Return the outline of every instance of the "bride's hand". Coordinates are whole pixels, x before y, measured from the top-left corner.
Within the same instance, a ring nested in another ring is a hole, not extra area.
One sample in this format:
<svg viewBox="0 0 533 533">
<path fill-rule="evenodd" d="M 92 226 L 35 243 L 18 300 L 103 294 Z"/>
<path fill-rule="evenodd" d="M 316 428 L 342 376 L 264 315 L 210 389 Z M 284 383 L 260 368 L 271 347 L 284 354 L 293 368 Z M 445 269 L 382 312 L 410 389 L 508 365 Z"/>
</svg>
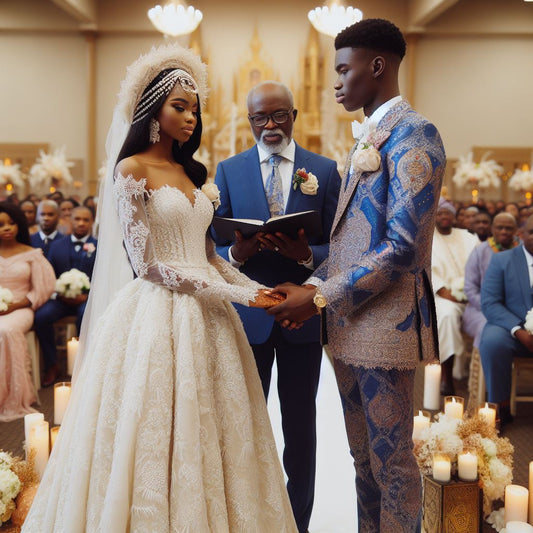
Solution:
<svg viewBox="0 0 533 533">
<path fill-rule="evenodd" d="M 252 301 L 250 301 L 250 307 L 266 308 L 266 309 L 277 305 L 285 300 L 285 295 L 268 289 L 260 289 L 256 298 Z"/>
</svg>

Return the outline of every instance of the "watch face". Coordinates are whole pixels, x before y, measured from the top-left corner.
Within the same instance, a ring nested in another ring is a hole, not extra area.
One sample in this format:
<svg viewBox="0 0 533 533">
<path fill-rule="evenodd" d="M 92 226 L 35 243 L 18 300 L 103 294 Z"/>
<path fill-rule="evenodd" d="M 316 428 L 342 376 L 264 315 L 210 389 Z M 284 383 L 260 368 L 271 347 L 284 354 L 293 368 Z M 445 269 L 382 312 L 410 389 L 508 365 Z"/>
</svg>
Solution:
<svg viewBox="0 0 533 533">
<path fill-rule="evenodd" d="M 318 294 L 313 298 L 313 302 L 318 308 L 322 308 L 326 306 L 326 301 L 325 297 L 319 294 Z"/>
</svg>

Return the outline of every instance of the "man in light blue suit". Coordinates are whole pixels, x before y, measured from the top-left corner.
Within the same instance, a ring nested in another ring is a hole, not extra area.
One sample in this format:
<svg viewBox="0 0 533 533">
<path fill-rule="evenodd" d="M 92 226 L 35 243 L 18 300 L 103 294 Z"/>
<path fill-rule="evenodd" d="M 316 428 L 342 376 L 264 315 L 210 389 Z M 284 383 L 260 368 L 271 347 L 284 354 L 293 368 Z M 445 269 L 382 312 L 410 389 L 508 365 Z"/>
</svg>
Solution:
<svg viewBox="0 0 533 533">
<path fill-rule="evenodd" d="M 220 190 L 221 204 L 216 214 L 225 217 L 268 220 L 271 216 L 313 210 L 321 212 L 322 236 L 307 237 L 301 230 L 295 239 L 283 234 L 257 234 L 245 240 L 239 233 L 234 242 L 225 242 L 215 236 L 218 253 L 251 278 L 270 287 L 286 281 L 301 284 L 328 255 L 330 231 L 338 199 L 340 179 L 335 162 L 301 148 L 292 139 L 293 126 L 297 113 L 293 106 L 293 98 L 288 88 L 278 82 L 266 81 L 253 88 L 248 95 L 247 103 L 250 122 L 257 146 L 218 164 L 215 181 Z M 316 441 L 315 402 L 321 365 L 320 323 L 318 315 L 296 331 L 283 330 L 264 310 L 237 306 L 254 353 L 264 392 L 268 396 L 273 362 L 276 357 L 278 372 L 278 387 L 285 445 L 283 461 L 288 480 L 287 487 L 299 532 L 307 532 L 314 497 Z M 299 168 L 307 174 L 307 181 L 294 180 Z"/>
<path fill-rule="evenodd" d="M 532 288 L 533 282 L 533 216 L 529 216 L 522 232 L 523 245 L 510 250 L 493 255 L 481 286 L 481 306 L 487 322 L 482 332 L 479 349 L 487 387 L 488 401 L 499 404 L 500 418 L 502 425 L 512 421 L 510 410 L 510 396 L 512 363 L 513 357 L 533 357 L 533 335 L 524 328 L 526 314 L 533 306 Z"/>
</svg>

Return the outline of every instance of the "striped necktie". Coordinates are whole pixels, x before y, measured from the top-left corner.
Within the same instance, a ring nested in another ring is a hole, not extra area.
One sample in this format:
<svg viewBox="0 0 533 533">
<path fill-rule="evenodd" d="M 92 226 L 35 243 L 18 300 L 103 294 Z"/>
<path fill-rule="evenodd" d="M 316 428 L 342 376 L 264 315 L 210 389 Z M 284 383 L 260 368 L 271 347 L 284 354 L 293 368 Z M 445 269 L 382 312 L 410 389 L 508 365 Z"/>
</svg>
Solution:
<svg viewBox="0 0 533 533">
<path fill-rule="evenodd" d="M 278 154 L 274 154 L 269 158 L 269 163 L 272 168 L 271 173 L 267 179 L 265 189 L 271 216 L 284 215 L 284 203 L 282 181 L 279 169 L 279 164 L 282 158 Z"/>
</svg>

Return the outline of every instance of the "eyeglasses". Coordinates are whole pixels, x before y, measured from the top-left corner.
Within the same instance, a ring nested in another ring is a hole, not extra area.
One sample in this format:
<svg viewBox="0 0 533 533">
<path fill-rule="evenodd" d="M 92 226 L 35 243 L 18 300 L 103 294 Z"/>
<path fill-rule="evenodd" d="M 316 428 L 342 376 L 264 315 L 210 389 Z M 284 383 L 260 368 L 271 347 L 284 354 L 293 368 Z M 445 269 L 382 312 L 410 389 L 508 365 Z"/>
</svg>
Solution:
<svg viewBox="0 0 533 533">
<path fill-rule="evenodd" d="M 276 124 L 284 124 L 289 118 L 293 110 L 292 108 L 286 111 L 277 111 L 271 114 L 267 115 L 261 115 L 247 116 L 253 125 L 257 127 L 263 127 L 271 120 Z"/>
</svg>

